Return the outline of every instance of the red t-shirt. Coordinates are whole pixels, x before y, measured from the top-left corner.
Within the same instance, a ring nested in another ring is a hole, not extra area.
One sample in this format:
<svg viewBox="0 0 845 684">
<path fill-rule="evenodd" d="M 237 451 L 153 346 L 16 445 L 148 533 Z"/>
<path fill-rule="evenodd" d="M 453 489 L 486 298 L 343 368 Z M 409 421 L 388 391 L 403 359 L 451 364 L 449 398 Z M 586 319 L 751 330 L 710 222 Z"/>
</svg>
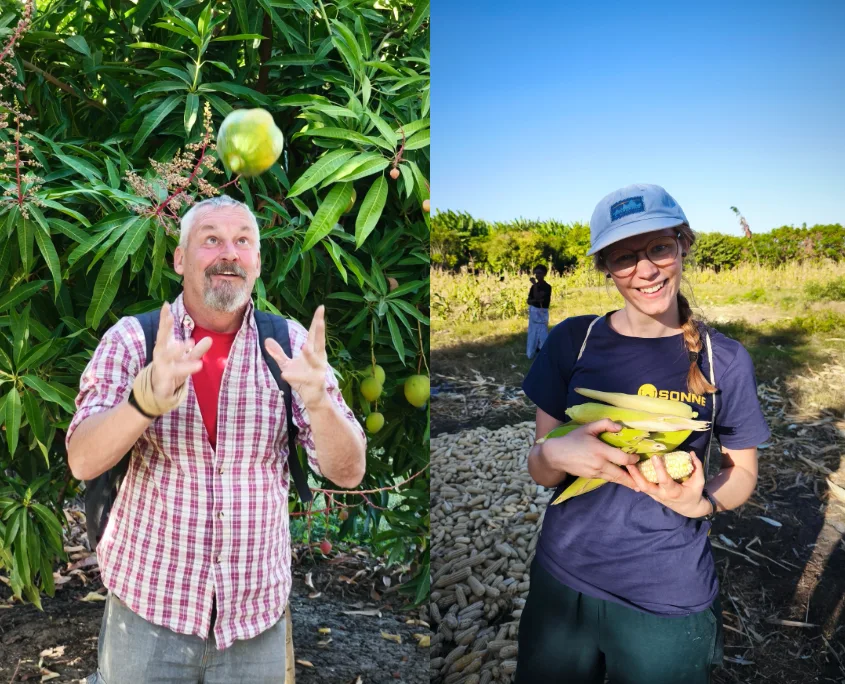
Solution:
<svg viewBox="0 0 845 684">
<path fill-rule="evenodd" d="M 203 420 L 212 447 L 216 449 L 216 434 L 218 401 L 223 374 L 228 356 L 238 331 L 223 333 L 214 332 L 195 325 L 191 338 L 197 343 L 209 336 L 212 340 L 212 345 L 203 357 L 203 368 L 192 376 L 192 380 Z"/>
</svg>

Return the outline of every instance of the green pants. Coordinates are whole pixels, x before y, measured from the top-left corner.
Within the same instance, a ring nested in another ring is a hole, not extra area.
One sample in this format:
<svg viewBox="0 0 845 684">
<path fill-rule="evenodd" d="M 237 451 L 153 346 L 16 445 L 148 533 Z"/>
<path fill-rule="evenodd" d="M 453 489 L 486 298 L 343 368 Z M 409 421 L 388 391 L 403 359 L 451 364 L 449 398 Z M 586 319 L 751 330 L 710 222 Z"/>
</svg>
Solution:
<svg viewBox="0 0 845 684">
<path fill-rule="evenodd" d="M 709 684 L 712 666 L 722 663 L 723 641 L 720 606 L 718 596 L 709 609 L 683 617 L 661 617 L 641 612 L 613 602 L 589 597 L 562 584 L 535 561 L 532 566 L 530 591 L 520 621 L 518 663 L 514 684 L 603 684 L 606 672 L 612 684 Z"/>
</svg>

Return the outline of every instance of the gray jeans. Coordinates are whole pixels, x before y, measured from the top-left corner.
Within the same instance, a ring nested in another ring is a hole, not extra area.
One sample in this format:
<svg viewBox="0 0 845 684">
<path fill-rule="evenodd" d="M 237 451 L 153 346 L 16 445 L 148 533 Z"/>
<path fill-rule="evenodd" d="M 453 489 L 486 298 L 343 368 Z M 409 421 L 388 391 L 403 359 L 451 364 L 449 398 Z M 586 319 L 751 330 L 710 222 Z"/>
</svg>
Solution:
<svg viewBox="0 0 845 684">
<path fill-rule="evenodd" d="M 285 620 L 284 616 L 271 628 L 249 640 L 238 640 L 223 652 L 217 649 L 213 632 L 206 641 L 195 635 L 180 634 L 149 622 L 133 612 L 119 599 L 110 593 L 106 602 L 98 643 L 98 671 L 88 677 L 87 684 L 230 684 L 238 682 L 246 684 L 282 684 L 285 680 Z"/>
</svg>

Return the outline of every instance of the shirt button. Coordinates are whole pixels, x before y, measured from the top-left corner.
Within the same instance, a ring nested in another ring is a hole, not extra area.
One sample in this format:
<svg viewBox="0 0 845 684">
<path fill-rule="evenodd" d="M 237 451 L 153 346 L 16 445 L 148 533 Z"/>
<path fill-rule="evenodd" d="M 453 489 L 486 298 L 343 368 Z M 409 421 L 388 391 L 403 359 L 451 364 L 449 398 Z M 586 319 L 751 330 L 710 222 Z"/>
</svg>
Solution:
<svg viewBox="0 0 845 684">
<path fill-rule="evenodd" d="M 224 468 L 222 467 L 220 467 L 218 471 L 218 473 L 222 475 L 224 472 Z"/>
<path fill-rule="evenodd" d="M 224 515 L 225 514 L 221 511 L 219 512 L 218 513 L 218 519 L 223 519 Z"/>
<path fill-rule="evenodd" d="M 222 561 L 223 557 L 222 554 L 218 555 L 216 560 L 218 564 L 222 563 Z"/>
</svg>

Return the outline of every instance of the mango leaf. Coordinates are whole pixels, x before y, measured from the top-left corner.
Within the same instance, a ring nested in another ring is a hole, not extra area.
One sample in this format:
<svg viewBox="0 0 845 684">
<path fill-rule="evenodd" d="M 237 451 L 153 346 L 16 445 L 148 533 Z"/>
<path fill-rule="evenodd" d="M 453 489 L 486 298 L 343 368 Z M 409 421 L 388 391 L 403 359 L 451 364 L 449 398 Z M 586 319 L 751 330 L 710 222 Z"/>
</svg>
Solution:
<svg viewBox="0 0 845 684">
<path fill-rule="evenodd" d="M 187 90 L 191 85 L 183 80 L 179 81 L 162 81 L 150 84 L 139 89 L 135 92 L 135 96 L 139 97 L 146 94 L 158 92 L 165 92 L 179 90 Z"/>
<path fill-rule="evenodd" d="M 161 278 L 162 270 L 165 264 L 166 250 L 166 237 L 164 227 L 157 221 L 155 225 L 156 232 L 152 254 L 152 273 L 148 288 L 148 292 L 151 296 L 158 286 Z"/>
<path fill-rule="evenodd" d="M 42 504 L 35 502 L 31 502 L 30 507 L 48 533 L 47 538 L 57 555 L 62 555 L 63 551 L 62 535 L 62 526 L 54 514 L 46 507 Z"/>
<path fill-rule="evenodd" d="M 341 180 L 349 182 L 373 175 L 385 169 L 390 164 L 390 160 L 384 157 L 381 153 L 373 152 L 365 152 L 350 160 L 346 164 L 328 179 L 325 184 Z"/>
<path fill-rule="evenodd" d="M 44 456 L 47 468 L 49 469 L 50 465 L 46 443 L 43 418 L 41 412 L 41 408 L 32 393 L 24 391 L 23 396 L 23 408 L 31 430 Z"/>
<path fill-rule="evenodd" d="M 143 41 L 145 42 L 138 42 L 127 45 L 131 48 L 142 49 L 151 49 L 160 51 L 177 53 L 188 57 L 188 54 L 184 51 L 169 47 L 156 43 Z"/>
<path fill-rule="evenodd" d="M 114 255 L 114 268 L 118 269 L 122 268 L 129 256 L 135 253 L 135 252 L 145 240 L 150 228 L 150 219 L 138 216 L 129 220 L 131 225 L 126 231 L 122 239 L 115 250 Z"/>
<path fill-rule="evenodd" d="M 421 131 L 410 138 L 406 143 L 405 150 L 413 150 L 430 146 L 430 130 L 426 129 L 426 130 Z"/>
<path fill-rule="evenodd" d="M 204 63 L 210 64 L 226 72 L 234 79 L 235 75 L 234 71 L 226 64 L 224 62 L 212 60 L 206 60 Z"/>
<path fill-rule="evenodd" d="M 33 222 L 29 219 L 21 218 L 18 223 L 16 230 L 22 263 L 25 271 L 31 271 L 33 258 L 33 247 L 34 229 Z"/>
<path fill-rule="evenodd" d="M 46 554 L 42 554 L 41 559 L 40 573 L 41 579 L 41 587 L 46 594 L 52 598 L 55 594 L 55 584 L 53 574 L 53 569 L 50 557 Z"/>
<path fill-rule="evenodd" d="M 109 185 L 114 189 L 120 189 L 120 178 L 118 174 L 117 170 L 113 162 L 107 156 L 105 160 L 109 181 Z"/>
<path fill-rule="evenodd" d="M 58 202 L 46 198 L 41 200 L 42 204 L 61 212 L 75 219 L 85 227 L 90 227 L 91 225 L 90 221 L 82 214 Z"/>
<path fill-rule="evenodd" d="M 69 167 L 93 183 L 103 180 L 101 172 L 89 163 L 81 159 L 67 155 L 57 154 L 56 158 Z"/>
<path fill-rule="evenodd" d="M 407 29 L 409 34 L 413 34 L 430 15 L 430 0 L 421 0 L 416 3 L 416 8 Z"/>
<path fill-rule="evenodd" d="M 113 251 L 104 261 L 95 283 L 92 299 L 86 314 L 86 321 L 89 328 L 97 328 L 102 318 L 106 313 L 113 302 L 119 288 L 123 269 L 115 266 L 115 255 Z"/>
<path fill-rule="evenodd" d="M 415 307 L 410 304 L 406 301 L 401 299 L 394 299 L 389 302 L 394 306 L 397 306 L 409 314 L 413 316 L 425 325 L 430 327 L 430 319 L 424 315 Z"/>
<path fill-rule="evenodd" d="M 377 145 L 386 148 L 392 152 L 394 148 L 387 142 L 379 138 L 372 137 L 350 130 L 332 127 L 324 127 L 306 131 L 298 135 L 317 137 L 322 137 L 345 140 L 363 145 Z"/>
<path fill-rule="evenodd" d="M 256 105 L 262 107 L 266 107 L 270 106 L 270 101 L 265 95 L 253 89 L 235 83 L 225 82 L 214 82 L 199 86 L 199 90 L 203 92 L 213 92 L 218 91 L 243 98 Z"/>
<path fill-rule="evenodd" d="M 369 110 L 367 113 L 370 120 L 376 127 L 384 139 L 392 144 L 394 150 L 398 136 L 393 131 L 391 127 L 377 114 Z"/>
<path fill-rule="evenodd" d="M 38 392 L 43 400 L 61 405 L 68 413 L 73 413 L 77 410 L 73 399 L 68 399 L 61 394 L 45 381 L 33 375 L 24 375 L 20 378 L 24 384 Z"/>
<path fill-rule="evenodd" d="M 326 197 L 320 205 L 305 236 L 302 252 L 306 252 L 331 232 L 334 226 L 342 215 L 352 196 L 353 189 L 351 183 L 343 183 L 333 186 Z"/>
<path fill-rule="evenodd" d="M 38 208 L 34 206 L 29 210 L 36 219 L 35 232 L 35 240 L 53 278 L 54 290 L 54 300 L 55 302 L 61 288 L 61 270 L 58 255 L 52 241 L 46 221 Z"/>
<path fill-rule="evenodd" d="M 211 40 L 214 42 L 239 41 L 242 40 L 263 40 L 267 38 L 259 34 L 247 33 L 243 33 L 241 34 L 220 36 Z"/>
<path fill-rule="evenodd" d="M 19 431 L 21 420 L 21 403 L 17 388 L 13 386 L 7 396 L 5 406 L 5 416 L 6 436 L 8 443 L 9 453 L 14 455 L 18 442 Z"/>
<path fill-rule="evenodd" d="M 18 537 L 15 547 L 15 553 L 18 569 L 24 586 L 31 584 L 31 569 L 29 563 L 29 555 L 28 548 L 29 544 L 30 524 L 28 510 L 25 508 L 20 511 L 20 517 Z"/>
<path fill-rule="evenodd" d="M 395 305 L 394 301 L 385 300 L 393 314 L 400 320 L 412 337 L 416 335 L 416 329 L 411 324 L 401 309 Z"/>
<path fill-rule="evenodd" d="M 388 191 L 387 182 L 384 176 L 380 176 L 373 183 L 365 197 L 356 219 L 356 248 L 360 248 L 377 224 L 382 214 L 387 198 Z"/>
<path fill-rule="evenodd" d="M 328 252 L 345 284 L 348 283 L 348 277 L 346 268 L 344 267 L 340 258 L 341 249 L 331 238 L 327 238 L 327 242 Z"/>
<path fill-rule="evenodd" d="M 405 349 L 401 334 L 392 312 L 388 310 L 386 315 L 393 345 L 403 365 L 406 365 L 405 360 Z"/>
<path fill-rule="evenodd" d="M 33 347 L 26 352 L 20 360 L 18 364 L 18 372 L 23 371 L 31 367 L 37 367 L 44 359 L 54 355 L 61 349 L 63 343 L 54 339 L 49 339 Z"/>
<path fill-rule="evenodd" d="M 49 282 L 45 280 L 39 280 L 20 285 L 2 297 L 0 297 L 0 313 L 16 305 L 22 301 L 27 300 L 36 292 Z"/>
<path fill-rule="evenodd" d="M 316 185 L 342 167 L 344 163 L 356 154 L 355 151 L 347 150 L 335 150 L 327 153 L 316 162 L 310 166 L 294 184 L 288 194 L 288 198 L 294 197 Z"/>
<path fill-rule="evenodd" d="M 406 140 L 414 134 L 419 131 L 430 127 L 430 119 L 425 118 L 402 125 L 396 129 L 396 134 L 401 137 L 401 134 L 404 132 Z"/>
<path fill-rule="evenodd" d="M 415 280 L 400 285 L 386 296 L 390 299 L 395 299 L 408 292 L 416 291 L 421 287 L 426 287 L 428 283 L 422 280 Z"/>
<path fill-rule="evenodd" d="M 17 539 L 20 528 L 22 518 L 26 513 L 25 509 L 21 506 L 14 509 L 14 510 L 8 518 L 5 537 L 2 545 L 8 550 L 14 544 Z"/>
<path fill-rule="evenodd" d="M 139 150 L 141 146 L 152 133 L 180 102 L 180 96 L 175 95 L 171 95 L 145 117 L 133 141 L 132 154 L 135 154 Z"/>
<path fill-rule="evenodd" d="M 189 135 L 195 124 L 197 119 L 199 104 L 199 97 L 194 93 L 188 93 L 184 113 L 184 123 L 186 135 Z"/>
<path fill-rule="evenodd" d="M 406 194 L 406 198 L 410 198 L 412 192 L 414 188 L 414 173 L 408 164 L 400 164 L 399 167 L 405 187 Z"/>
<path fill-rule="evenodd" d="M 63 42 L 72 49 L 88 57 L 91 57 L 90 49 L 84 37 L 80 35 L 74 35 L 64 38 Z"/>
</svg>

